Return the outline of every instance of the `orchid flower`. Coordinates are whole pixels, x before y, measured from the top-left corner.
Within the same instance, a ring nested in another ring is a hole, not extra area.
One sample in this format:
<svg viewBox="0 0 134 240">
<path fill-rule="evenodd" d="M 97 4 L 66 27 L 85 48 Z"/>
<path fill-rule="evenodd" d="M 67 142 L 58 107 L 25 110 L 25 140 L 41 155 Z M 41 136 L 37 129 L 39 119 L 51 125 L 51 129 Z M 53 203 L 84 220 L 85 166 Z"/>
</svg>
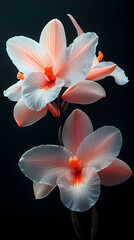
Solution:
<svg viewBox="0 0 134 240">
<path fill-rule="evenodd" d="M 57 185 L 59 189 L 61 200 L 66 207 L 74 211 L 85 211 L 91 208 L 95 204 L 99 197 L 100 193 L 100 184 L 109 186 L 118 184 L 128 179 L 132 173 L 128 165 L 123 161 L 116 158 L 120 151 L 122 143 L 122 137 L 120 132 L 117 128 L 110 126 L 101 127 L 93 133 L 93 128 L 90 118 L 82 111 L 76 108 L 65 122 L 62 133 L 62 137 L 64 146 L 50 145 L 43 145 L 35 147 L 23 154 L 19 162 L 19 167 L 24 174 L 34 182 L 34 191 L 37 199 L 47 196 Z"/>
<path fill-rule="evenodd" d="M 92 80 L 87 82 L 83 81 L 79 83 L 74 86 L 67 89 L 62 96 L 63 99 L 68 102 L 73 103 L 84 104 L 88 104 L 94 102 L 98 100 L 99 96 L 105 97 L 105 91 L 98 83 L 97 85 L 92 81 L 97 81 L 103 79 L 108 76 L 112 76 L 115 78 L 115 82 L 120 85 L 125 85 L 128 81 L 128 79 L 122 69 L 112 62 L 110 62 L 102 61 L 103 57 L 103 55 L 99 50 L 99 54 L 97 58 L 95 54 L 94 56 L 91 68 L 85 79 L 88 80 Z M 68 15 L 71 20 L 77 31 L 78 36 L 82 36 L 84 32 L 83 31 L 74 18 L 69 14 Z M 87 97 L 90 96 L 90 98 Z"/>
<path fill-rule="evenodd" d="M 13 113 L 14 117 L 15 120 L 18 125 L 18 126 L 23 127 L 31 125 L 36 122 L 42 118 L 46 115 L 48 110 L 52 113 L 54 117 L 58 117 L 60 114 L 59 110 L 56 104 L 52 103 L 48 103 L 45 108 L 44 108 L 39 111 L 35 111 L 30 109 L 25 105 L 24 101 L 21 96 L 22 96 L 22 81 L 24 80 L 25 76 L 21 73 L 20 72 L 17 74 L 17 78 L 20 80 L 18 82 L 14 84 L 6 90 L 4 92 L 4 96 L 7 96 L 10 100 L 14 101 L 18 101 L 14 107 Z"/>
<path fill-rule="evenodd" d="M 98 36 L 94 33 L 86 33 L 79 36 L 67 48 L 65 32 L 62 24 L 59 20 L 55 19 L 47 24 L 42 31 L 40 38 L 39 43 L 29 38 L 22 36 L 18 36 L 11 38 L 7 41 L 7 52 L 12 61 L 17 68 L 21 74 L 18 76 L 22 79 L 14 85 L 7 89 L 3 94 L 8 97 L 12 100 L 18 101 L 21 97 L 29 110 L 39 111 L 46 107 L 47 104 L 55 100 L 60 92 L 63 86 L 68 87 L 72 86 L 83 80 L 87 75 L 91 67 L 96 48 L 98 41 Z"/>
</svg>

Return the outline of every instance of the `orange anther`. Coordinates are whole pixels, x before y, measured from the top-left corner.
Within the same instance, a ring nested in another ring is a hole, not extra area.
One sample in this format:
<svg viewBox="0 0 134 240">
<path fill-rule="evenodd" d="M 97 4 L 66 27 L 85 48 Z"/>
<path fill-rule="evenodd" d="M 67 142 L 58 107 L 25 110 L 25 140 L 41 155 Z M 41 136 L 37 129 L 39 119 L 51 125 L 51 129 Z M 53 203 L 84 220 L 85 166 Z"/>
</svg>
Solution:
<svg viewBox="0 0 134 240">
<path fill-rule="evenodd" d="M 17 79 L 22 80 L 24 80 L 25 77 L 24 74 L 23 74 L 19 72 L 18 71 L 17 78 Z"/>
<path fill-rule="evenodd" d="M 79 162 L 79 158 L 78 160 L 77 156 L 73 156 L 75 157 L 70 157 L 69 162 L 71 168 L 76 172 L 80 172 L 82 168 Z"/>
<path fill-rule="evenodd" d="M 102 60 L 104 56 L 100 50 L 98 53 L 98 57 L 97 58 L 99 62 L 102 61 Z"/>
</svg>

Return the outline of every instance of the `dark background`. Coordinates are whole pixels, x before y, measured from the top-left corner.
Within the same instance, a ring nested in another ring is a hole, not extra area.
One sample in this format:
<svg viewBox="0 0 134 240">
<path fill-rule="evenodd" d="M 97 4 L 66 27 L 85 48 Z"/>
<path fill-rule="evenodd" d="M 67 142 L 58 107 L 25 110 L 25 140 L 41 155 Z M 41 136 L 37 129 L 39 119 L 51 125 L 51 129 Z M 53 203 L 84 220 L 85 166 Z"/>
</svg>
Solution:
<svg viewBox="0 0 134 240">
<path fill-rule="evenodd" d="M 5 44 L 8 39 L 13 36 L 22 35 L 29 37 L 38 41 L 41 31 L 47 22 L 54 18 L 60 19 L 64 25 L 69 45 L 76 36 L 76 32 L 71 22 L 67 16 L 67 13 L 72 14 L 76 19 L 85 32 L 89 31 L 93 31 L 97 33 L 99 37 L 99 44 L 97 50 L 101 50 L 104 55 L 104 60 L 114 62 L 124 69 L 130 81 L 129 83 L 123 86 L 118 86 L 112 77 L 108 77 L 100 82 L 107 92 L 107 98 L 87 106 L 71 104 L 65 114 L 65 118 L 77 107 L 85 111 L 90 117 L 93 123 L 94 129 L 98 128 L 105 125 L 112 125 L 117 127 L 121 130 L 123 137 L 123 145 L 119 158 L 129 164 L 134 172 L 134 161 L 133 157 L 134 143 L 133 136 L 134 132 L 133 103 L 134 88 L 133 59 L 134 54 L 133 41 L 133 12 L 134 10 L 133 1 L 113 0 L 81 0 L 71 1 L 53 0 L 49 1 L 41 0 L 35 1 L 29 0 L 0 0 L 0 74 L 1 116 L 0 120 L 1 162 L 0 181 L 1 185 L 0 198 L 0 202 L 1 236 L 9 236 L 17 238 L 35 236 L 36 238 L 51 239 L 77 239 L 72 226 L 70 215 L 70 210 L 63 206 L 60 200 L 58 189 L 56 189 L 46 198 L 42 200 L 35 200 L 32 188 L 32 182 L 23 175 L 18 167 L 18 161 L 23 153 L 34 146 L 51 143 L 58 144 L 57 132 L 58 130 L 58 121 L 50 113 L 44 118 L 32 126 L 25 128 L 19 128 L 13 118 L 13 112 L 14 103 L 3 97 L 3 91 L 16 82 L 17 69 L 12 63 L 6 52 Z M 122 184 L 112 187 L 102 187 L 101 195 L 96 205 L 99 217 L 99 231 L 97 239 L 101 240 L 120 239 L 133 239 L 134 233 L 134 179 L 133 175 L 129 180 Z M 88 239 L 90 230 L 91 220 L 91 210 L 84 213 L 78 213 L 80 224 Z"/>
</svg>

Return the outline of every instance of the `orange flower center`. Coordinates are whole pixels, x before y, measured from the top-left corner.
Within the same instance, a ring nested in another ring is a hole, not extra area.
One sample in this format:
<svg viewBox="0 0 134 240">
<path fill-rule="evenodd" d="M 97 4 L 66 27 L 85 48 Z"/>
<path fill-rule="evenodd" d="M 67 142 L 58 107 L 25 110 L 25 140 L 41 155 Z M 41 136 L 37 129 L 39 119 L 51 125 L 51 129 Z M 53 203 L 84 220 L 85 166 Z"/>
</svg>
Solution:
<svg viewBox="0 0 134 240">
<path fill-rule="evenodd" d="M 102 61 L 102 60 L 104 56 L 100 50 L 98 53 L 98 57 L 97 58 L 99 62 Z"/>
<path fill-rule="evenodd" d="M 73 171 L 73 176 L 72 183 L 75 188 L 81 185 L 84 181 L 82 177 L 81 170 L 82 170 L 82 166 L 80 165 L 79 160 L 77 156 L 73 156 L 75 157 L 70 157 L 69 162 L 71 168 L 74 172 Z"/>
<path fill-rule="evenodd" d="M 50 82 L 51 81 L 55 81 L 56 80 L 56 76 L 54 75 L 52 66 L 50 65 L 51 66 L 46 66 L 44 70 L 45 75 L 46 75 Z"/>
<path fill-rule="evenodd" d="M 80 172 L 82 168 L 79 162 L 79 158 L 78 160 L 77 156 L 73 156 L 75 157 L 70 157 L 69 162 L 70 166 L 75 172 L 79 173 Z"/>
<path fill-rule="evenodd" d="M 49 66 L 46 66 L 44 70 L 44 74 L 47 76 L 48 80 L 48 82 L 46 82 L 45 81 L 44 86 L 41 87 L 41 89 L 48 90 L 52 88 L 55 84 L 56 77 L 53 72 L 53 67 L 51 65 L 47 65 Z"/>
</svg>

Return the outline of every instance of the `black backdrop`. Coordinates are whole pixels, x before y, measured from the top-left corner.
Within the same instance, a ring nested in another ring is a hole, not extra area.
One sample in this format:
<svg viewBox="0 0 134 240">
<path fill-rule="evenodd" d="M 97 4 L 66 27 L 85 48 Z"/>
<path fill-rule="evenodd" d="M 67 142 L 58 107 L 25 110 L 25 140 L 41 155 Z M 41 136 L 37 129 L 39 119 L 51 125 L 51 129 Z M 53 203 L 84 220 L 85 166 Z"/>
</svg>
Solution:
<svg viewBox="0 0 134 240">
<path fill-rule="evenodd" d="M 32 182 L 23 175 L 18 167 L 18 160 L 23 153 L 34 146 L 47 143 L 58 144 L 57 134 L 58 126 L 58 122 L 50 113 L 44 118 L 32 126 L 25 128 L 19 128 L 15 122 L 12 114 L 14 103 L 3 97 L 3 91 L 16 81 L 17 70 L 10 60 L 6 52 L 5 44 L 8 38 L 19 35 L 23 35 L 34 39 L 38 41 L 41 30 L 47 22 L 54 18 L 60 19 L 64 25 L 69 45 L 76 36 L 75 30 L 66 13 L 72 14 L 78 21 L 84 31 L 95 31 L 99 36 L 99 44 L 97 50 L 101 50 L 104 54 L 104 60 L 114 62 L 124 69 L 130 81 L 128 85 L 119 86 L 115 83 L 113 78 L 109 77 L 100 82 L 107 92 L 107 98 L 99 101 L 91 105 L 85 106 L 72 104 L 66 112 L 65 117 L 69 115 L 74 108 L 78 107 L 86 112 L 90 117 L 93 123 L 94 129 L 106 125 L 112 125 L 117 127 L 121 130 L 123 137 L 123 146 L 119 157 L 128 163 L 134 171 L 133 154 L 133 136 L 134 132 L 133 121 L 133 93 L 134 89 L 133 58 L 133 10 L 132 1 L 114 0 L 109 1 L 107 0 L 69 0 L 65 1 L 59 0 L 53 0 L 49 1 L 41 0 L 36 1 L 28 0 L 0 0 L 0 74 L 1 116 L 0 120 L 1 162 L 1 167 L 0 216 L 2 229 L 1 234 L 9 234 L 13 237 L 28 237 L 33 236 L 45 239 L 77 239 L 70 218 L 70 212 L 60 201 L 58 189 L 56 189 L 45 199 L 35 201 L 32 188 Z M 134 197 L 133 198 L 134 186 L 134 180 L 132 176 L 126 183 L 112 187 L 101 187 L 101 195 L 96 205 L 99 217 L 99 230 L 98 239 L 133 239 L 133 235 Z M 91 211 L 78 214 L 79 221 L 88 239 L 91 221 Z"/>
</svg>

